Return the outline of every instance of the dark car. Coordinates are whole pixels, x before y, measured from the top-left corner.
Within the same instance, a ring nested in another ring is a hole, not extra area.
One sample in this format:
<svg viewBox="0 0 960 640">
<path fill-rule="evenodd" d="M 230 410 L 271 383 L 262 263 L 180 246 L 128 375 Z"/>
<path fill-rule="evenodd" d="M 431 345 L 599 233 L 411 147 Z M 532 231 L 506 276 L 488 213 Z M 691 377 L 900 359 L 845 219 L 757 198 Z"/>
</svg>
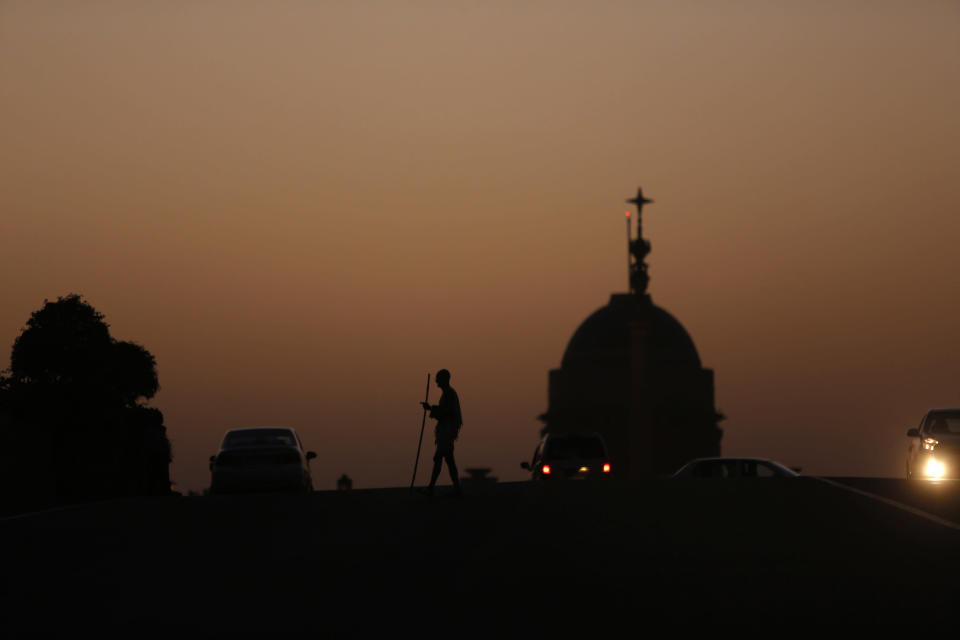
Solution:
<svg viewBox="0 0 960 640">
<path fill-rule="evenodd" d="M 692 460 L 678 470 L 672 477 L 677 478 L 722 478 L 726 479 L 741 478 L 764 478 L 785 477 L 790 478 L 799 477 L 796 472 L 779 463 L 767 459 L 755 458 L 739 458 L 713 457 Z"/>
<path fill-rule="evenodd" d="M 910 439 L 906 462 L 906 478 L 940 479 L 947 478 L 960 478 L 960 409 L 932 409 L 927 412 L 917 428 L 910 428 L 906 434 Z"/>
<path fill-rule="evenodd" d="M 210 457 L 211 483 L 210 493 L 252 492 L 257 491 L 289 491 L 312 492 L 312 480 L 308 462 L 317 456 L 313 451 L 305 452 L 298 436 L 293 429 L 284 427 L 260 427 L 230 430 L 225 435 L 217 455 Z"/>
<path fill-rule="evenodd" d="M 521 467 L 530 471 L 533 480 L 578 479 L 610 477 L 612 471 L 609 456 L 603 439 L 598 433 L 588 432 L 584 433 L 562 433 L 548 434 L 542 438 L 535 451 L 531 462 L 522 462 Z"/>
</svg>

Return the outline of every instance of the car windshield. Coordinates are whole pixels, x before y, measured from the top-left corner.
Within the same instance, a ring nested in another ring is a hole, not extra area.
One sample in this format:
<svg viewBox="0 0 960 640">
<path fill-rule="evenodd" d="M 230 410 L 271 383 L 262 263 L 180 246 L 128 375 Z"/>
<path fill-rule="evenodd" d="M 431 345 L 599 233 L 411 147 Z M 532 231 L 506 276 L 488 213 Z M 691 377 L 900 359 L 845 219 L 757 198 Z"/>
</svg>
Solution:
<svg viewBox="0 0 960 640">
<path fill-rule="evenodd" d="M 736 470 L 737 460 L 706 460 L 696 464 L 693 469 L 693 476 L 700 478 L 728 478 L 737 476 Z"/>
<path fill-rule="evenodd" d="M 283 446 L 297 446 L 296 436 L 289 429 L 273 428 L 266 428 L 262 429 L 251 429 L 227 432 L 221 448 L 225 449 L 232 448 Z"/>
<path fill-rule="evenodd" d="M 566 435 L 552 437 L 548 440 L 544 457 L 550 459 L 562 459 L 581 458 L 585 459 L 605 457 L 605 448 L 602 441 L 596 436 Z"/>
<path fill-rule="evenodd" d="M 749 460 L 743 460 L 740 469 L 740 473 L 741 477 L 758 477 L 762 478 L 769 477 L 775 477 L 777 473 L 772 466 L 764 462 Z"/>
<path fill-rule="evenodd" d="M 935 412 L 928 415 L 923 429 L 928 433 L 935 434 L 960 434 L 960 411 L 952 412 Z"/>
</svg>

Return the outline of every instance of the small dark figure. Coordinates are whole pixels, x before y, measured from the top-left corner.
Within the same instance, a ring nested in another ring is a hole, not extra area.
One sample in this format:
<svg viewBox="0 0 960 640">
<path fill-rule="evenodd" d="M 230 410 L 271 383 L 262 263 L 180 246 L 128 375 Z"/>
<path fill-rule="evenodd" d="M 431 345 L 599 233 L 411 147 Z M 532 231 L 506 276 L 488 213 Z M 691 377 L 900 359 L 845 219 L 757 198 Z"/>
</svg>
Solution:
<svg viewBox="0 0 960 640">
<path fill-rule="evenodd" d="M 352 480 L 347 474 L 343 474 L 337 481 L 337 489 L 341 491 L 352 490 Z"/>
<path fill-rule="evenodd" d="M 430 405 L 426 402 L 421 402 L 422 406 L 430 412 L 430 417 L 437 420 L 435 431 L 436 452 L 433 458 L 434 464 L 429 485 L 424 492 L 428 495 L 433 495 L 435 485 L 441 470 L 442 463 L 445 459 L 454 489 L 454 494 L 459 497 L 463 494 L 454 457 L 454 442 L 463 423 L 459 400 L 457 393 L 450 385 L 450 374 L 448 370 L 442 369 L 436 373 L 436 384 L 443 392 L 437 405 Z"/>
</svg>

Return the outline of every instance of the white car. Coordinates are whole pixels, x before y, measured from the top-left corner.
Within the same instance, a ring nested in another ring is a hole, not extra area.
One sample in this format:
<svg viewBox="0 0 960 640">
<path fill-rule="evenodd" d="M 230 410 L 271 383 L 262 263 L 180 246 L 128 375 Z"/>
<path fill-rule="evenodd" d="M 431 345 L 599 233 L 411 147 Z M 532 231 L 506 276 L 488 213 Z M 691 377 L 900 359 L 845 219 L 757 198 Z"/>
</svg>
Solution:
<svg viewBox="0 0 960 640">
<path fill-rule="evenodd" d="M 259 427 L 229 430 L 225 435 L 218 454 L 210 457 L 211 483 L 210 492 L 216 494 L 236 492 L 269 491 L 289 491 L 312 492 L 312 480 L 308 462 L 317 456 L 313 451 L 305 452 L 298 435 L 292 428 L 280 427 Z"/>
<path fill-rule="evenodd" d="M 677 478 L 766 478 L 781 477 L 794 478 L 799 474 L 783 465 L 767 459 L 753 458 L 737 458 L 713 457 L 693 460 L 679 469 L 672 477 Z"/>
<path fill-rule="evenodd" d="M 960 478 L 960 409 L 931 409 L 925 415 L 918 428 L 913 428 L 907 431 L 907 435 L 910 440 L 906 463 L 906 478 L 920 478 L 934 480 L 949 478 Z"/>
</svg>

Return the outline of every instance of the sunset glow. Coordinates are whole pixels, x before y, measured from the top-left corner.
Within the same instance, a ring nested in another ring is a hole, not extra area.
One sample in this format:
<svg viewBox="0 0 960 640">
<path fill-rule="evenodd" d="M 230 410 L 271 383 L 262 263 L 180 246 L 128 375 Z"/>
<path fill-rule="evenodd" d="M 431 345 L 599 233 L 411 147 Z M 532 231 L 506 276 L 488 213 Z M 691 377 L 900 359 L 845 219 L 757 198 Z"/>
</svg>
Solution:
<svg viewBox="0 0 960 640">
<path fill-rule="evenodd" d="M 547 405 L 547 380 L 580 322 L 626 287 L 623 239 L 616 212 L 639 188 L 655 201 L 637 222 L 651 243 L 649 292 L 688 329 L 704 367 L 713 368 L 724 454 L 768 457 L 822 475 L 902 475 L 907 430 L 932 406 L 960 406 L 956 238 L 960 236 L 960 7 L 951 2 L 803 2 L 537 3 L 123 3 L 109 0 L 92 3 L 3 2 L 0 8 L 0 278 L 0 369 L 30 313 L 56 297 L 76 291 L 104 314 L 115 337 L 144 345 L 156 357 L 160 391 L 149 404 L 162 410 L 173 448 L 172 479 L 183 492 L 209 486 L 208 459 L 228 429 L 269 425 L 292 426 L 318 458 L 311 463 L 316 488 L 333 489 L 343 473 L 362 488 L 408 484 L 421 426 L 424 376 L 445 366 L 461 399 L 464 423 L 456 448 L 459 468 L 486 467 L 502 481 L 525 479 Z"/>
</svg>

